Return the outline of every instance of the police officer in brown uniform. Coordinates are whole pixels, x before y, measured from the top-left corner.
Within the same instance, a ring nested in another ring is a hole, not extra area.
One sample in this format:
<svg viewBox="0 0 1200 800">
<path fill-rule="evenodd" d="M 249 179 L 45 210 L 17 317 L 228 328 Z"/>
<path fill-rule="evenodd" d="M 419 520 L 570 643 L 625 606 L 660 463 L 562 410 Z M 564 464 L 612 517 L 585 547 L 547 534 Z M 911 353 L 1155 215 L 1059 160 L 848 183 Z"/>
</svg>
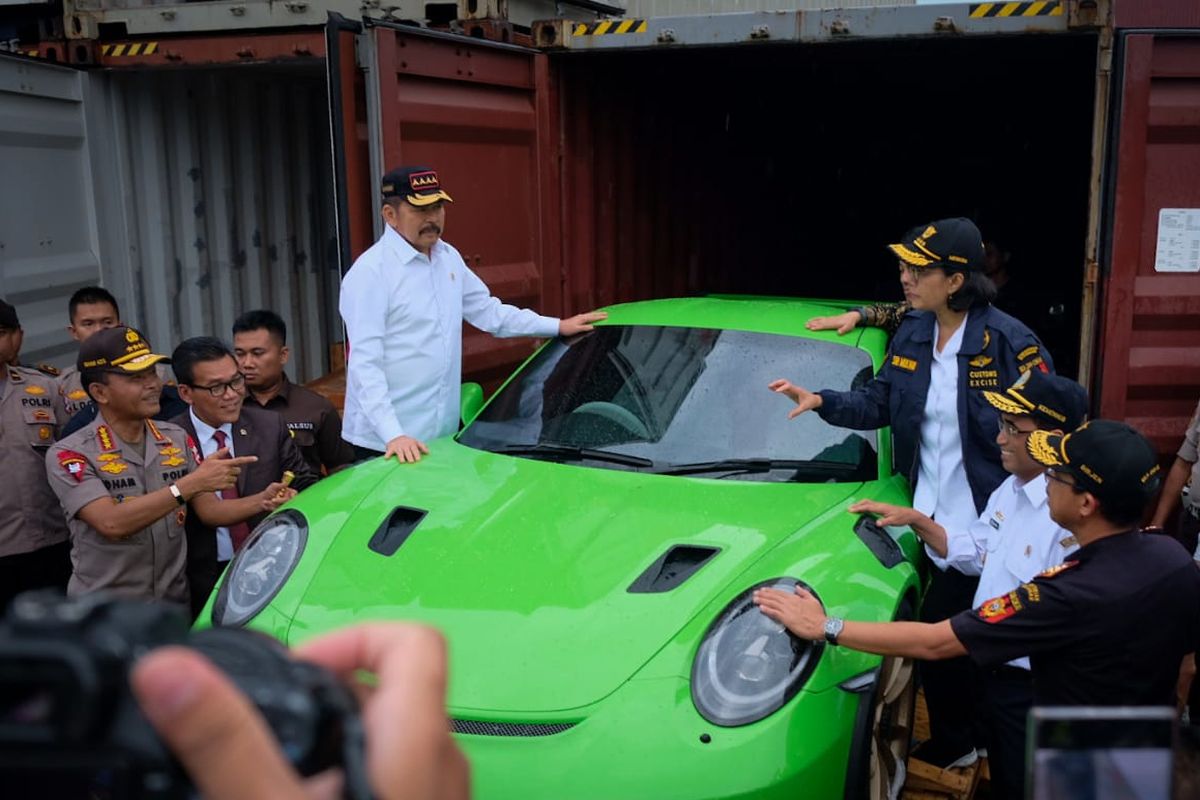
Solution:
<svg viewBox="0 0 1200 800">
<path fill-rule="evenodd" d="M 1168 473 L 1150 526 L 1161 528 L 1166 525 L 1177 506 L 1182 506 L 1182 512 L 1175 535 L 1188 550 L 1195 553 L 1195 558 L 1200 561 L 1200 551 L 1197 547 L 1198 533 L 1200 529 L 1200 405 L 1198 405 L 1186 429 L 1184 438 L 1171 469 Z"/>
<path fill-rule="evenodd" d="M 236 320 L 233 327 L 234 352 L 251 397 L 260 407 L 278 412 L 283 418 L 294 440 L 305 460 L 316 475 L 329 474 L 356 461 L 353 447 L 341 437 L 341 417 L 328 399 L 304 387 L 292 384 L 283 370 L 290 356 L 286 341 L 286 325 L 279 315 L 269 309 L 246 312 Z"/>
<path fill-rule="evenodd" d="M 0 484 L 4 487 L 0 494 L 0 612 L 16 594 L 29 589 L 48 587 L 65 588 L 70 572 L 67 528 L 42 468 L 45 453 L 66 417 L 54 380 L 35 370 L 8 365 L 19 349 L 20 326 L 16 308 L 0 300 Z"/>
<path fill-rule="evenodd" d="M 119 308 L 116 300 L 111 293 L 101 287 L 89 286 L 77 290 L 69 300 L 68 309 L 70 322 L 66 329 L 74 340 L 81 343 L 98 331 L 121 325 Z M 58 377 L 59 389 L 63 396 L 68 420 L 90 403 L 90 399 L 82 384 L 81 373 L 74 365 L 63 370 Z"/>
<path fill-rule="evenodd" d="M 184 527 L 189 500 L 196 514 L 210 524 L 225 524 L 256 509 L 273 508 L 273 497 L 253 496 L 223 503 L 212 493 L 233 486 L 242 467 L 255 461 L 255 457 L 209 459 L 198 467 L 195 445 L 179 427 L 150 419 L 159 411 L 160 382 L 155 366 L 167 357 L 152 352 L 138 331 L 122 326 L 95 333 L 82 344 L 77 363 L 85 387 L 100 411 L 94 421 L 51 447 L 45 458 L 45 470 L 67 518 L 72 542 L 72 574 L 68 588 L 70 596 L 100 589 L 187 605 L 189 598 Z"/>
</svg>

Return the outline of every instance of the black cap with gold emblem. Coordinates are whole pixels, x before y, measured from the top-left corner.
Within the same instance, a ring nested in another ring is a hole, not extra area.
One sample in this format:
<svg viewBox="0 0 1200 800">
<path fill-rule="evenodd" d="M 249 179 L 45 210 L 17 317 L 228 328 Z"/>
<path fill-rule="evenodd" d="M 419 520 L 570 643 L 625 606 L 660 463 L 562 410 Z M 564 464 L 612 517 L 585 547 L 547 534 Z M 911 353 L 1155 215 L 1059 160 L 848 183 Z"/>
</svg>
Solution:
<svg viewBox="0 0 1200 800">
<path fill-rule="evenodd" d="M 136 373 L 147 369 L 159 363 L 170 363 L 169 357 L 151 352 L 149 344 L 137 330 L 123 326 L 97 331 L 89 337 L 81 344 L 76 367 L 82 372 L 86 370 L 103 370 Z"/>
<path fill-rule="evenodd" d="M 438 201 L 453 202 L 452 198 L 442 189 L 437 172 L 427 167 L 415 166 L 396 167 L 383 176 L 381 183 L 381 193 L 384 200 L 394 197 L 401 197 L 412 205 L 420 207 L 430 205 Z"/>
<path fill-rule="evenodd" d="M 1160 468 L 1155 450 L 1144 436 L 1126 424 L 1109 420 L 1096 420 L 1084 424 L 1073 432 L 1061 435 L 1040 431 L 1031 432 L 1025 447 L 1035 461 L 1057 472 L 1073 475 L 1077 487 L 1096 496 L 1103 503 L 1108 502 L 1125 507 L 1148 503 L 1156 494 L 1161 483 Z"/>
<path fill-rule="evenodd" d="M 1040 426 L 1069 431 L 1075 430 L 1086 418 L 1088 399 L 1086 391 L 1077 381 L 1032 369 L 1024 372 L 1014 384 L 1002 393 L 987 391 L 983 393 L 986 400 L 999 411 L 1016 416 L 1028 416 L 1036 420 Z"/>
<path fill-rule="evenodd" d="M 951 270 L 982 270 L 984 266 L 984 247 L 980 231 L 971 220 L 962 217 L 938 220 L 910 231 L 902 242 L 888 245 L 889 249 L 906 264 L 917 268 L 940 267 Z"/>
</svg>

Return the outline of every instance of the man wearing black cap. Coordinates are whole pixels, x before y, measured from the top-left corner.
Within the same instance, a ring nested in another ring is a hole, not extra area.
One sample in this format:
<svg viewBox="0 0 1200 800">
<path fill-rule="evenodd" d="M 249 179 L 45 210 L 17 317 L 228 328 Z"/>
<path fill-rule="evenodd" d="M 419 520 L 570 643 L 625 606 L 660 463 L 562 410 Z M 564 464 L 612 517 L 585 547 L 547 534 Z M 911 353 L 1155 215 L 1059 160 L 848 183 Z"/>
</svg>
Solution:
<svg viewBox="0 0 1200 800">
<path fill-rule="evenodd" d="M 982 666 L 997 665 L 1024 656 L 1030 657 L 1036 705 L 1175 705 L 1180 666 L 1193 657 L 1200 639 L 1200 572 L 1184 549 L 1170 539 L 1138 530 L 1139 521 L 1158 488 L 1160 469 L 1154 449 L 1144 437 L 1123 423 L 1098 419 L 1064 436 L 1041 430 L 1030 432 L 1025 447 L 1034 460 L 1046 467 L 1048 504 L 1051 518 L 1074 535 L 1080 547 L 1066 562 L 975 608 L 938 623 L 869 623 L 845 621 L 827 616 L 819 600 L 799 587 L 791 594 L 767 589 L 755 594 L 761 609 L 800 638 L 824 641 L 871 653 L 929 659 L 955 657 L 965 653 Z"/>
<path fill-rule="evenodd" d="M 434 170 L 424 167 L 400 167 L 385 174 L 381 187 L 385 234 L 359 257 L 343 279 L 339 308 L 347 330 L 347 380 L 343 437 L 355 447 L 358 458 L 380 455 L 414 463 L 427 451 L 424 441 L 456 432 L 459 423 L 463 320 L 498 337 L 570 335 L 588 331 L 606 315 L 594 312 L 560 320 L 501 303 L 466 265 L 458 251 L 440 238 L 445 226 L 445 204 L 452 201 Z"/>
<path fill-rule="evenodd" d="M 96 332 L 81 345 L 77 363 L 84 387 L 100 409 L 95 421 L 49 448 L 43 466 L 68 522 L 72 543 L 71 558 L 73 569 L 67 593 L 73 595 L 104 589 L 122 594 L 188 605 L 189 593 L 185 573 L 186 542 L 184 528 L 188 503 L 207 525 L 229 525 L 271 505 L 273 494 L 221 501 L 212 493 L 234 486 L 242 466 L 256 461 L 256 457 L 225 458 L 222 452 L 198 465 L 196 444 L 176 425 L 151 420 L 158 411 L 161 382 L 155 367 L 169 359 L 153 352 L 138 331 L 122 326 Z"/>
<path fill-rule="evenodd" d="M 19 350 L 20 326 L 16 308 L 0 299 L 0 482 L 5 488 L 0 494 L 0 613 L 17 593 L 30 589 L 49 587 L 65 588 L 70 574 L 68 532 L 42 468 L 44 454 L 67 417 L 54 379 L 36 370 L 10 365 Z"/>
<path fill-rule="evenodd" d="M 953 568 L 979 579 L 971 607 L 1014 590 L 1046 570 L 1060 564 L 1079 547 L 1075 537 L 1050 518 L 1046 483 L 1042 465 L 1032 459 L 1024 445 L 1027 437 L 1037 430 L 1059 433 L 1077 428 L 1086 417 L 1087 393 L 1077 382 L 1031 369 L 1004 392 L 984 392 L 988 402 L 1000 412 L 997 441 L 1009 478 L 994 491 L 979 518 L 966 530 L 950 531 L 917 510 L 864 500 L 850 506 L 849 512 L 878 514 L 883 525 L 910 526 L 925 543 L 927 554 L 939 569 Z M 984 670 L 981 677 L 992 798 L 1021 798 L 1023 785 L 1026 718 L 1034 698 L 1029 659 L 1019 658 Z M 947 760 L 925 747 L 916 756 L 935 764 Z"/>
</svg>

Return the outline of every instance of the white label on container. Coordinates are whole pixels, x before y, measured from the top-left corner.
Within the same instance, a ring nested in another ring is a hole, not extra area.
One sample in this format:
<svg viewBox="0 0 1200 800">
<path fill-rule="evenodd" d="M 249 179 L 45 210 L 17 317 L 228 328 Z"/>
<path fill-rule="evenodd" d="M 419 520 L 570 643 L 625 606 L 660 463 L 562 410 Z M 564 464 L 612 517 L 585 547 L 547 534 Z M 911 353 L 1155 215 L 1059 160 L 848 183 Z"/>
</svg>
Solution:
<svg viewBox="0 0 1200 800">
<path fill-rule="evenodd" d="M 1174 209 L 1160 208 L 1155 265 L 1155 272 L 1200 272 L 1200 209 Z"/>
</svg>

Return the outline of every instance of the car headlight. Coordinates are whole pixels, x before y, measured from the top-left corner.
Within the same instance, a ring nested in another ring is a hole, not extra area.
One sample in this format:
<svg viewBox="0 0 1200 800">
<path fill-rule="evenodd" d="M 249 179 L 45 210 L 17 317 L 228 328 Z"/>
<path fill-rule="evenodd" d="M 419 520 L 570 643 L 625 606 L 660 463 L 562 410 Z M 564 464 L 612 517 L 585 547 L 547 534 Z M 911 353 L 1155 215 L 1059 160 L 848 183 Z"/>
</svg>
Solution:
<svg viewBox="0 0 1200 800">
<path fill-rule="evenodd" d="M 783 626 L 763 614 L 753 602 L 752 595 L 757 589 L 770 587 L 791 593 L 797 584 L 808 587 L 796 579 L 780 578 L 753 586 L 730 603 L 707 631 L 693 663 L 691 685 L 693 702 L 701 715 L 714 724 L 727 727 L 749 724 L 764 718 L 784 705 L 801 687 L 816 666 L 823 644 L 797 639 Z"/>
<path fill-rule="evenodd" d="M 305 517 L 297 511 L 285 510 L 266 519 L 255 528 L 243 550 L 235 557 L 223 580 L 214 603 L 212 618 L 213 624 L 227 626 L 242 625 L 262 610 L 271 600 L 286 581 L 303 553 L 307 541 L 308 527 Z"/>
</svg>

